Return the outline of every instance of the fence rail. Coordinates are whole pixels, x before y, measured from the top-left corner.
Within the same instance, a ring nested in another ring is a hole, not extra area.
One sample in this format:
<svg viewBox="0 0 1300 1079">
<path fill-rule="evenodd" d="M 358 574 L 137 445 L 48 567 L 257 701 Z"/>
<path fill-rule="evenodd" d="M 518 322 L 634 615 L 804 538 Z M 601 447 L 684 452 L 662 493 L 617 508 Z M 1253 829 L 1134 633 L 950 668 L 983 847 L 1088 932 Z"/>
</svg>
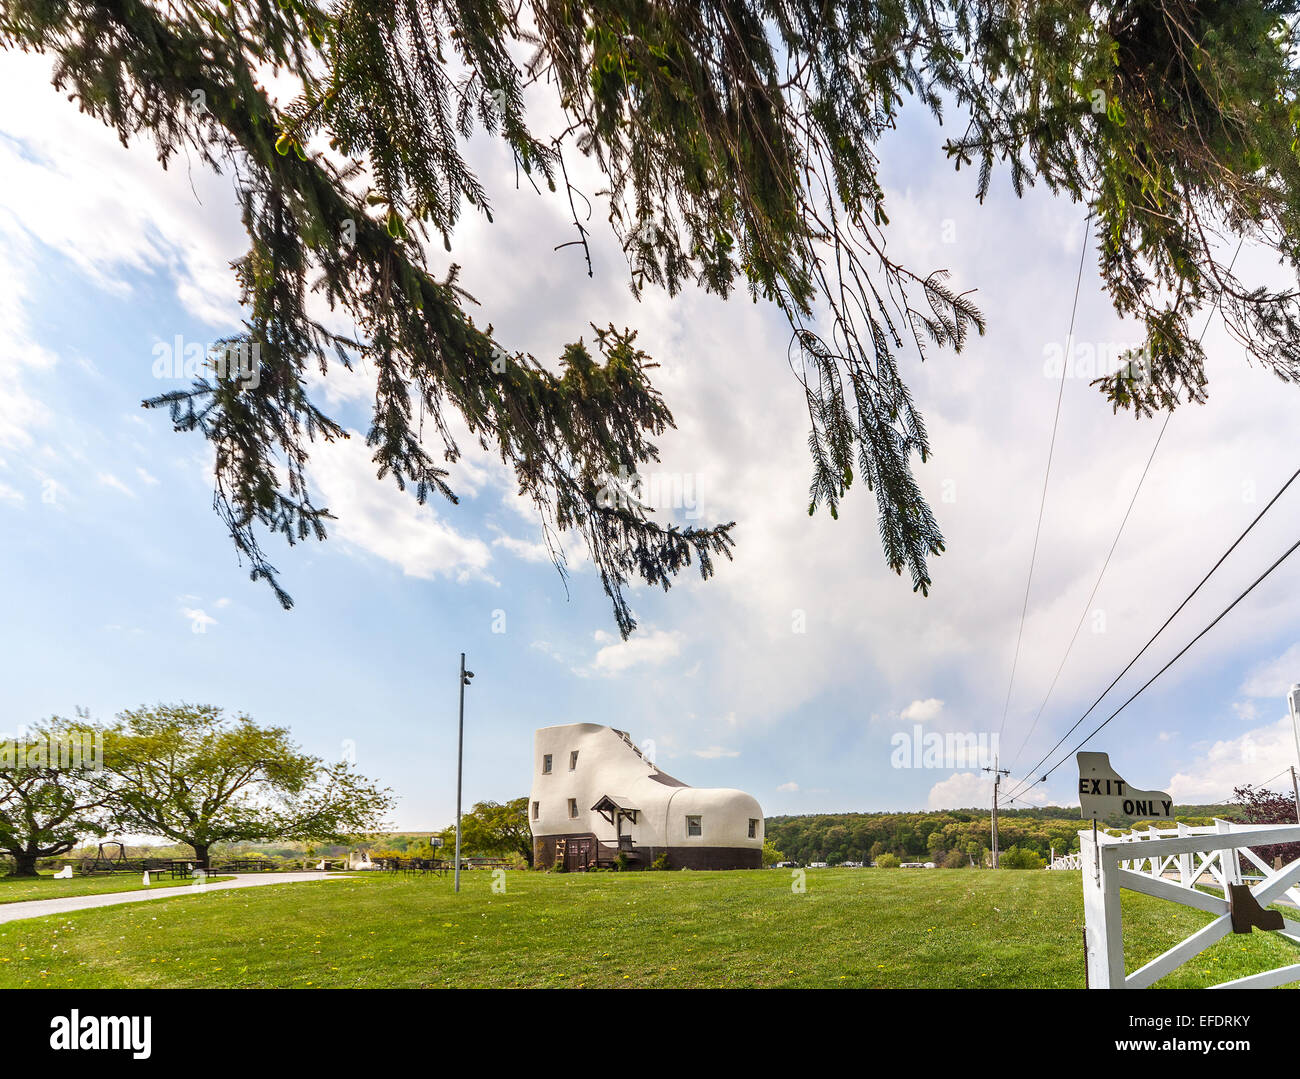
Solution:
<svg viewBox="0 0 1300 1079">
<path fill-rule="evenodd" d="M 1147 988 L 1225 936 L 1259 927 L 1300 945 L 1300 924 L 1268 909 L 1272 904 L 1288 901 L 1300 907 L 1300 858 L 1280 868 L 1270 867 L 1259 849 L 1300 842 L 1300 825 L 1255 825 L 1219 820 L 1209 827 L 1150 828 L 1120 836 L 1080 831 L 1088 985 L 1093 988 Z M 1217 918 L 1132 973 L 1126 973 L 1120 895 L 1123 888 L 1214 914 Z M 1274 987 L 1300 981 L 1300 963 L 1222 983 L 1226 987 Z M 1242 872 L 1244 864 L 1256 872 L 1248 877 Z"/>
</svg>

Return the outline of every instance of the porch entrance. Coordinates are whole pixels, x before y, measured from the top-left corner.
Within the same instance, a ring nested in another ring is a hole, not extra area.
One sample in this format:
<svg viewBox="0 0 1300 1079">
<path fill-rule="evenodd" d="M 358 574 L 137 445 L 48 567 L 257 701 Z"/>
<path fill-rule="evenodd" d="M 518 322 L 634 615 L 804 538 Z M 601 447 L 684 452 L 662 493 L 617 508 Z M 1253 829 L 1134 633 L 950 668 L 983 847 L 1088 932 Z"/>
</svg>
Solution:
<svg viewBox="0 0 1300 1079">
<path fill-rule="evenodd" d="M 594 863 L 596 854 L 596 840 L 593 836 L 569 838 L 566 843 L 564 853 L 566 870 L 572 872 L 585 870 Z"/>
</svg>

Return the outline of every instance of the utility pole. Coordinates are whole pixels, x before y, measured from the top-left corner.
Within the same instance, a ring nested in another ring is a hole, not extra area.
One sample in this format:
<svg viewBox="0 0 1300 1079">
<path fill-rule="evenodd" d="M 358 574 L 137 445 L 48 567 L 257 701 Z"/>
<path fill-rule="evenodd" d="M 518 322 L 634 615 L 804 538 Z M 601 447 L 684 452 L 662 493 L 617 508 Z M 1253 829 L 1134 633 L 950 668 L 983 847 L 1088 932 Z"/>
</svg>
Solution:
<svg viewBox="0 0 1300 1079">
<path fill-rule="evenodd" d="M 995 777 L 992 811 L 992 867 L 995 869 L 999 868 L 998 824 L 998 800 L 1001 776 L 1009 774 L 1009 770 L 1000 769 L 999 761 L 996 756 L 993 768 L 983 767 L 982 771 L 994 773 Z"/>
<path fill-rule="evenodd" d="M 1294 730 L 1298 758 L 1300 758 L 1300 683 L 1292 686 L 1288 696 L 1288 703 Z M 1300 822 L 1300 783 L 1297 783 L 1297 774 L 1295 766 L 1291 766 L 1291 771 L 1293 782 L 1293 789 L 1296 799 L 1297 821 Z"/>
<path fill-rule="evenodd" d="M 457 894 L 460 889 L 461 843 L 461 820 L 463 768 L 463 744 L 465 688 L 474 676 L 473 672 L 467 671 L 465 665 L 465 653 L 460 653 L 458 752 L 456 827 L 456 838 L 454 872 L 454 889 Z"/>
</svg>

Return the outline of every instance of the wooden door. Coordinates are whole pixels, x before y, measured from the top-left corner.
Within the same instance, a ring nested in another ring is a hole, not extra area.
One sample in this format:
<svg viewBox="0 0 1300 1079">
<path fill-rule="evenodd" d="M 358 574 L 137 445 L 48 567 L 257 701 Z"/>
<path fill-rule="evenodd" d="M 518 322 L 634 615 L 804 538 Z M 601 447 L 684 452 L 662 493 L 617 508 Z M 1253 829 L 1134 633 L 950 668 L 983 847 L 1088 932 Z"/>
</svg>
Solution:
<svg viewBox="0 0 1300 1079">
<path fill-rule="evenodd" d="M 589 837 L 569 839 L 566 845 L 566 870 L 575 871 L 585 870 L 594 857 L 594 841 Z"/>
</svg>

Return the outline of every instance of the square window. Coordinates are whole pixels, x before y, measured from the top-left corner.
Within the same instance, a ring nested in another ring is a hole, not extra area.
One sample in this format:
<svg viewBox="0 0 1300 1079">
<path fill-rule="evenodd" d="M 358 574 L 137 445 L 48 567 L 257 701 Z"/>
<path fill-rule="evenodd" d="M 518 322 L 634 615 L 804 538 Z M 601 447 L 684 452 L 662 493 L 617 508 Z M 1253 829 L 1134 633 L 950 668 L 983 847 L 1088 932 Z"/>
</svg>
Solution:
<svg viewBox="0 0 1300 1079">
<path fill-rule="evenodd" d="M 553 758 L 551 754 L 546 754 L 543 758 L 542 774 L 551 774 Z"/>
<path fill-rule="evenodd" d="M 572 771 L 576 770 L 579 753 L 578 751 L 573 751 L 570 753 L 569 770 Z"/>
<path fill-rule="evenodd" d="M 702 817 L 698 815 L 689 815 L 686 817 L 687 831 L 687 836 L 694 837 L 702 836 Z"/>
<path fill-rule="evenodd" d="M 540 813 L 540 803 L 537 801 L 532 801 L 532 816 L 534 820 L 539 819 Z"/>
<path fill-rule="evenodd" d="M 757 838 L 758 834 L 758 830 L 759 820 L 751 818 L 749 821 L 748 837 L 752 839 Z"/>
<path fill-rule="evenodd" d="M 578 808 L 576 799 L 570 798 L 568 802 L 569 817 L 575 820 L 578 816 Z"/>
</svg>

